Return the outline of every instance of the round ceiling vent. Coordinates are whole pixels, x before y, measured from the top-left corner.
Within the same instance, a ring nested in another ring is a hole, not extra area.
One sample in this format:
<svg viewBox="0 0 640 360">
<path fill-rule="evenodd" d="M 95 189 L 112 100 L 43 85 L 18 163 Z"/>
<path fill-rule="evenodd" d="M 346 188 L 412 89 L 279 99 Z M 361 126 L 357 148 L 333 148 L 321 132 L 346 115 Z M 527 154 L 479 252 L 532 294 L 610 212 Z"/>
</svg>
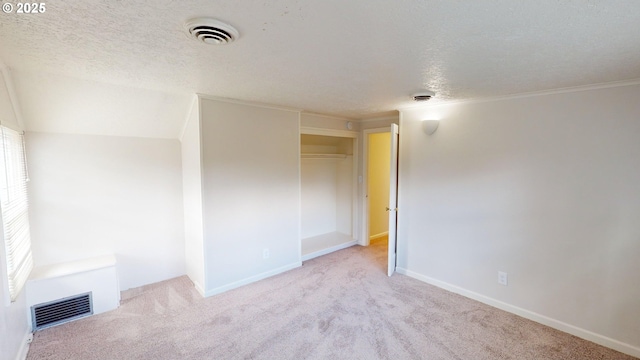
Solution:
<svg viewBox="0 0 640 360">
<path fill-rule="evenodd" d="M 195 18 L 186 22 L 184 27 L 190 37 L 198 41 L 208 44 L 220 45 L 227 44 L 236 40 L 239 36 L 238 31 L 230 25 L 214 19 L 208 18 Z"/>
<path fill-rule="evenodd" d="M 412 95 L 414 101 L 426 101 L 432 98 L 436 94 L 432 91 L 426 90 Z"/>
</svg>

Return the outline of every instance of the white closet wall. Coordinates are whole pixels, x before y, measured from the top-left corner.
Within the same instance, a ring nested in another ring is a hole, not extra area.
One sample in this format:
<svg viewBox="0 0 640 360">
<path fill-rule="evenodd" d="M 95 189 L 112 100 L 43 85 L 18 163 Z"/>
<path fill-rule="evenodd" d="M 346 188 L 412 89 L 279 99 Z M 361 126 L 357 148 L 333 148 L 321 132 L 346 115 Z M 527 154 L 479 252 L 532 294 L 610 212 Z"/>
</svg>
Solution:
<svg viewBox="0 0 640 360">
<path fill-rule="evenodd" d="M 342 159 L 303 158 L 301 164 L 302 202 L 302 239 L 333 232 L 337 232 L 347 235 L 352 235 L 352 172 L 353 166 L 352 156 L 348 156 Z"/>
<path fill-rule="evenodd" d="M 354 164 L 352 154 L 343 160 L 338 160 L 336 164 L 336 232 L 349 235 L 354 238 L 352 226 L 353 221 L 352 216 L 353 206 L 353 170 Z"/>
<path fill-rule="evenodd" d="M 337 195 L 338 191 L 337 174 L 337 160 L 333 159 L 302 159 L 301 166 L 302 200 L 302 216 L 301 235 L 303 239 L 331 232 L 337 231 Z"/>
</svg>

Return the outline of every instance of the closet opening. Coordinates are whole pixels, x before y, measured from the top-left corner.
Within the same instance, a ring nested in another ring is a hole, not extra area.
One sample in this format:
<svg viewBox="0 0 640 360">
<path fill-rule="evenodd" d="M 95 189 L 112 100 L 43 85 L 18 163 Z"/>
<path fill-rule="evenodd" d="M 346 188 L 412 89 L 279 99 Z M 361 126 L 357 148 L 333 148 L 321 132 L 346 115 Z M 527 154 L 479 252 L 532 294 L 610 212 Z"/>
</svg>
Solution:
<svg viewBox="0 0 640 360">
<path fill-rule="evenodd" d="M 301 206 L 301 248 L 302 262 L 307 260 L 355 245 L 357 241 L 355 234 L 355 226 L 357 197 L 357 132 L 335 131 L 320 129 L 302 129 L 300 138 Z"/>
</svg>

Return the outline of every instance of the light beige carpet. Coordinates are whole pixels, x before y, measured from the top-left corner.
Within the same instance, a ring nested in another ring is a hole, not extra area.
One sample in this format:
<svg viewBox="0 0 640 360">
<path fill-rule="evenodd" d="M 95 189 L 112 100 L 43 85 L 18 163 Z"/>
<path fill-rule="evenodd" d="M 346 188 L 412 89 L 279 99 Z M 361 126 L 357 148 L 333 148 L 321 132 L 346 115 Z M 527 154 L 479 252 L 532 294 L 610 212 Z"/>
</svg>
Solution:
<svg viewBox="0 0 640 360">
<path fill-rule="evenodd" d="M 27 359 L 343 359 L 577 359 L 633 359 L 620 353 L 401 275 L 386 276 L 385 243 L 377 243 L 367 248 L 357 246 L 305 262 L 301 268 L 216 296 L 204 299 L 197 294 L 187 277 L 181 277 L 128 292 L 131 297 L 123 301 L 120 309 L 36 332 Z"/>
</svg>

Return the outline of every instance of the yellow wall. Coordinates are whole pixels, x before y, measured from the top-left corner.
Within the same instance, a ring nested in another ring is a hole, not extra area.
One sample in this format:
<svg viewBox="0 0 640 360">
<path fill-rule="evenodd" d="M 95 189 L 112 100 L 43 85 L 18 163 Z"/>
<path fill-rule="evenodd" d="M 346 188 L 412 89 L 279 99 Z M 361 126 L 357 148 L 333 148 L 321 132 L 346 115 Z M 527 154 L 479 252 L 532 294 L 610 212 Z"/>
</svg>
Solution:
<svg viewBox="0 0 640 360">
<path fill-rule="evenodd" d="M 390 133 L 375 133 L 368 135 L 368 160 L 367 166 L 369 211 L 369 234 L 370 238 L 388 232 L 388 215 L 385 208 L 388 206 L 389 192 L 390 152 Z"/>
</svg>

